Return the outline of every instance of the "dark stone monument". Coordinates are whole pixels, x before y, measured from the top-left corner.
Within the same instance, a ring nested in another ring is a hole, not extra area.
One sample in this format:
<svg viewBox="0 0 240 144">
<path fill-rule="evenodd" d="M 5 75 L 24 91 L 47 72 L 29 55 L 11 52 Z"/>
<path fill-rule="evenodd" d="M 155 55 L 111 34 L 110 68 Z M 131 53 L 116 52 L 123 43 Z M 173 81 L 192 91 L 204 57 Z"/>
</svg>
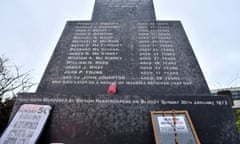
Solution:
<svg viewBox="0 0 240 144">
<path fill-rule="evenodd" d="M 139 144 L 154 144 L 154 138 L 150 115 L 150 111 L 181 110 L 187 110 L 190 115 L 201 143 L 208 144 L 224 144 L 228 143 L 235 144 L 239 143 L 239 138 L 236 130 L 236 126 L 227 97 L 219 96 L 200 96 L 158 95 L 159 96 L 146 95 L 143 97 L 136 95 L 118 95 L 114 96 L 102 95 L 70 95 L 43 93 L 33 93 L 19 95 L 15 108 L 18 108 L 22 103 L 39 104 L 46 104 L 54 106 L 52 114 L 38 143 L 44 143 L 57 142 L 62 143 L 107 144 L 126 144 L 130 143 Z"/>
<path fill-rule="evenodd" d="M 140 22 L 149 21 L 155 21 L 155 14 L 152 0 L 96 0 L 92 17 L 92 21 L 99 22 L 104 22 L 123 21 L 127 22 L 132 21 L 142 21 Z"/>
<path fill-rule="evenodd" d="M 36 93 L 26 93 L 20 94 L 14 107 L 12 117 L 21 104 L 44 104 L 51 105 L 53 109 L 42 135 L 39 140 L 39 143 L 46 143 L 57 142 L 61 143 L 108 144 L 126 144 L 131 143 L 136 144 L 153 144 L 154 140 L 153 131 L 151 122 L 150 111 L 181 110 L 187 110 L 189 113 L 201 143 L 208 144 L 223 144 L 227 143 L 236 144 L 240 142 L 230 104 L 227 97 L 221 96 L 211 96 L 207 85 L 197 61 L 180 21 L 156 21 L 152 0 L 96 0 L 92 17 L 92 21 L 68 21 L 45 72 Z M 118 87 L 118 94 L 114 95 L 108 95 L 107 90 L 110 84 L 115 82 Z"/>
<path fill-rule="evenodd" d="M 153 95 L 164 94 L 209 94 L 209 90 L 200 68 L 191 47 L 180 21 L 156 21 L 152 0 L 96 0 L 93 14 L 92 21 L 69 21 L 66 26 L 60 39 L 40 84 L 37 92 L 55 92 L 69 94 L 105 94 L 109 84 L 116 82 L 118 85 L 119 94 L 135 94 L 142 95 L 149 94 Z M 90 88 L 95 90 L 88 90 Z"/>
</svg>

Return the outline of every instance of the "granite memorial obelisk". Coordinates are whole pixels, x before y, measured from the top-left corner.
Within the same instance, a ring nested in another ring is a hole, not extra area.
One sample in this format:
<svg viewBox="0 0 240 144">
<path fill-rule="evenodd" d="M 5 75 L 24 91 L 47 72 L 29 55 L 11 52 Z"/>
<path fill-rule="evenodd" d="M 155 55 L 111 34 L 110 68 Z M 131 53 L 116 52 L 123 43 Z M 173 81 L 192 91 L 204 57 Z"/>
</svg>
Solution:
<svg viewBox="0 0 240 144">
<path fill-rule="evenodd" d="M 223 96 L 211 96 L 206 82 L 182 25 L 180 21 L 160 21 L 156 20 L 153 3 L 153 0 L 96 0 L 91 21 L 68 21 L 60 38 L 39 85 L 36 93 L 24 93 L 19 95 L 12 114 L 12 118 L 21 104 L 40 104 L 51 105 L 53 108 L 46 125 L 39 140 L 39 143 L 51 143 L 56 142 L 60 143 L 107 144 L 126 144 L 130 143 L 139 144 L 154 144 L 153 128 L 151 122 L 150 111 L 184 110 L 188 111 L 197 134 L 201 143 L 208 144 L 213 144 L 228 143 L 235 144 L 239 143 L 239 137 L 236 127 L 230 104 L 227 98 Z M 113 83 L 117 84 L 118 93 L 114 95 L 107 95 L 108 86 Z"/>
</svg>

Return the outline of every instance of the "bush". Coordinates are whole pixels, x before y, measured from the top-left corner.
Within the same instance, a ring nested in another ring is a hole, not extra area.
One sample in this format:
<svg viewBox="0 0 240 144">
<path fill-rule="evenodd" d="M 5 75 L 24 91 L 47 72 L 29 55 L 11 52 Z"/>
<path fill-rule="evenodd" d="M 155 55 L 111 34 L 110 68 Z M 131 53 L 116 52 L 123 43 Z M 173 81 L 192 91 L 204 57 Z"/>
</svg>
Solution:
<svg viewBox="0 0 240 144">
<path fill-rule="evenodd" d="M 237 127 L 240 134 L 240 109 L 236 109 L 238 110 L 235 110 L 235 112 L 237 123 Z"/>
<path fill-rule="evenodd" d="M 14 99 L 8 100 L 4 103 L 1 103 L 0 101 L 0 137 L 1 135 L 7 126 L 8 122 L 13 106 L 16 99 L 17 98 L 12 98 Z"/>
</svg>

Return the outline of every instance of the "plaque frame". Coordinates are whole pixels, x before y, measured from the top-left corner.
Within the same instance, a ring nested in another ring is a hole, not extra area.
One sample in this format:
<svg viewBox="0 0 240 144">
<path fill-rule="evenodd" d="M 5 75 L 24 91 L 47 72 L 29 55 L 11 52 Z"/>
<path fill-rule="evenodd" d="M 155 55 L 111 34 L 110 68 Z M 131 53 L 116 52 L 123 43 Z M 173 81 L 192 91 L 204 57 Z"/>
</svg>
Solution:
<svg viewBox="0 0 240 144">
<path fill-rule="evenodd" d="M 197 134 L 193 124 L 192 122 L 189 114 L 188 111 L 184 110 L 179 110 L 177 111 L 173 110 L 171 111 L 152 111 L 150 112 L 151 116 L 151 119 L 153 128 L 155 143 L 158 144 L 162 144 L 159 139 L 158 135 L 161 134 L 160 130 L 156 127 L 158 126 L 157 123 L 159 120 L 158 120 L 153 116 L 163 117 L 167 115 L 172 115 L 174 120 L 174 116 L 176 119 L 176 116 L 183 115 L 186 120 L 186 121 L 190 127 L 190 129 L 195 141 L 195 144 L 200 144 L 200 141 Z M 178 144 L 179 144 L 179 140 L 177 136 L 176 137 L 177 132 L 175 130 L 175 143 Z M 173 123 L 175 123 L 174 121 Z"/>
</svg>

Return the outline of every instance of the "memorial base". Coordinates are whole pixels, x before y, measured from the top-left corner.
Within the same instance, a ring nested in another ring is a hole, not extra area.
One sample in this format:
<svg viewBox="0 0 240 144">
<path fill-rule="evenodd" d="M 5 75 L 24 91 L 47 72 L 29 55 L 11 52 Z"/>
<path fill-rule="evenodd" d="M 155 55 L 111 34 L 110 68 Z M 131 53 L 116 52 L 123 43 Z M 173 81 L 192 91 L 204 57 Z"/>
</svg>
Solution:
<svg viewBox="0 0 240 144">
<path fill-rule="evenodd" d="M 240 143 L 239 137 L 231 107 L 229 104 L 227 97 L 219 96 L 186 96 L 172 95 L 150 96 L 147 95 L 143 98 L 136 95 L 116 95 L 112 96 L 106 95 L 65 95 L 46 93 L 39 94 L 33 93 L 25 93 L 19 95 L 13 110 L 12 117 L 21 104 L 47 104 L 52 106 L 53 110 L 42 134 L 39 140 L 40 143 L 54 143 L 52 142 L 67 143 L 101 144 L 125 144 L 130 143 L 147 144 L 155 144 L 151 120 L 150 111 L 182 110 L 188 111 L 197 134 L 201 143 L 208 144 L 223 144 L 230 143 L 235 144 Z"/>
</svg>

